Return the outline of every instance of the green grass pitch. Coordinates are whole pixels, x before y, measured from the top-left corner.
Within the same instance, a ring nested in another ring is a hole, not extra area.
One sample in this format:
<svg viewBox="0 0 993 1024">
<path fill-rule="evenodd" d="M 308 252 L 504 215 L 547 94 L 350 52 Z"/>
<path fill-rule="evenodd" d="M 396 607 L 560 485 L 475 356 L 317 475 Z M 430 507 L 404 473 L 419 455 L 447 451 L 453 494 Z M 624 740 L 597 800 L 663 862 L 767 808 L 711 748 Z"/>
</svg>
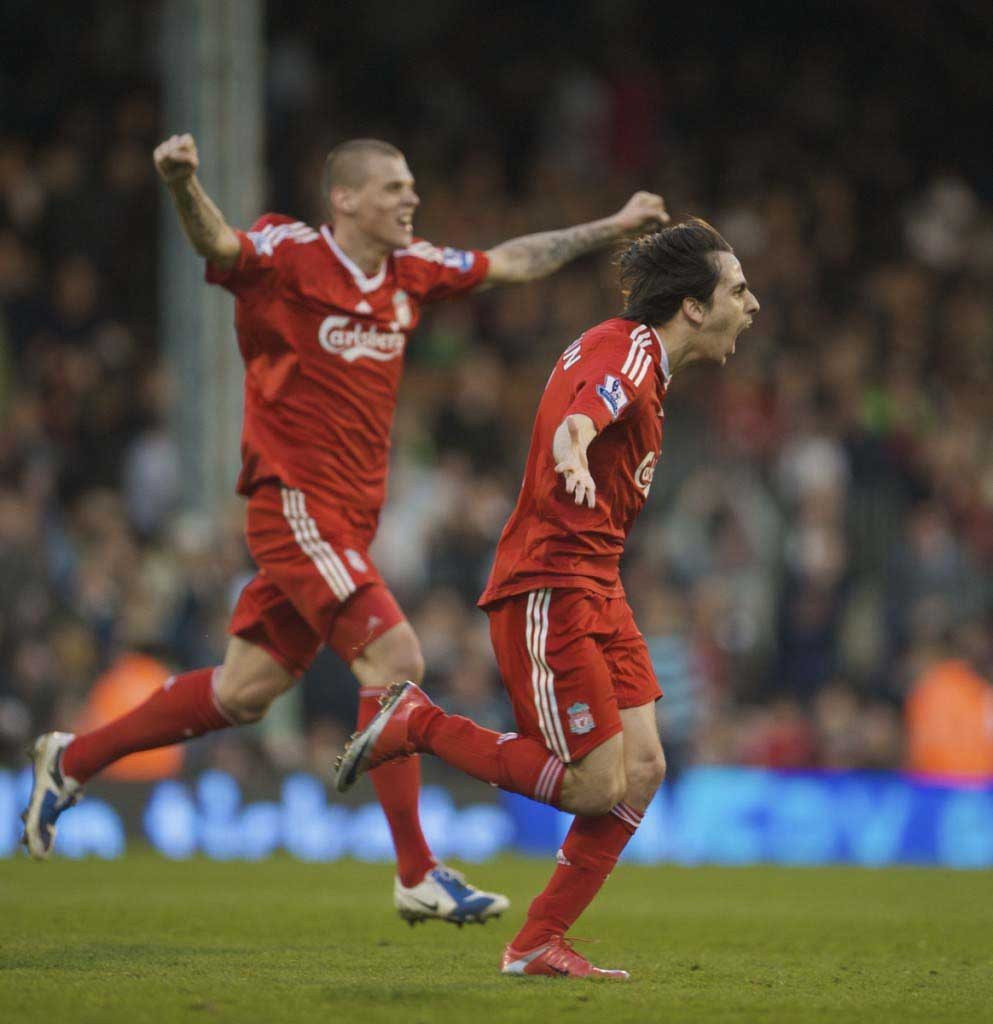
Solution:
<svg viewBox="0 0 993 1024">
<path fill-rule="evenodd" d="M 993 875 L 928 870 L 650 868 L 622 865 L 574 931 L 600 940 L 581 949 L 603 965 L 628 967 L 634 979 L 627 984 L 502 977 L 495 968 L 503 947 L 552 863 L 511 857 L 471 868 L 473 881 L 507 892 L 515 904 L 502 921 L 460 929 L 437 923 L 408 927 L 392 912 L 390 867 L 343 862 L 315 866 L 281 858 L 258 863 L 170 862 L 150 853 L 131 853 L 121 861 L 33 863 L 22 857 L 0 861 L 0 1018 L 5 1024 L 223 1021 L 237 1024 L 353 1020 L 369 1024 L 422 1024 L 573 1021 L 636 1022 L 964 1022 L 993 1020 Z"/>
</svg>

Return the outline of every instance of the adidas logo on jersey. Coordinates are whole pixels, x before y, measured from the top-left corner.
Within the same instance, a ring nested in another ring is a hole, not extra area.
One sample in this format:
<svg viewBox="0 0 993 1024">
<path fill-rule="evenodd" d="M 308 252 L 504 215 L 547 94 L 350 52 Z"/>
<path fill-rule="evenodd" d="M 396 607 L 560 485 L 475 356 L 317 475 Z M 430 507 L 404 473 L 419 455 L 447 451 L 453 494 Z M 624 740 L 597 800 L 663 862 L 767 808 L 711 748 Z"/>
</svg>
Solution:
<svg viewBox="0 0 993 1024">
<path fill-rule="evenodd" d="M 297 221 L 289 224 L 267 225 L 259 231 L 251 231 L 246 234 L 258 255 L 273 256 L 275 248 L 286 240 L 291 239 L 298 244 L 310 242 L 316 240 L 319 236 L 310 226 L 302 222 Z"/>
<path fill-rule="evenodd" d="M 349 326 L 350 322 L 349 317 L 329 316 L 320 324 L 318 341 L 324 350 L 352 362 L 364 356 L 379 361 L 389 361 L 401 355 L 406 344 L 406 334 L 399 332 L 380 332 L 375 325 L 365 329 L 358 325 Z"/>
</svg>

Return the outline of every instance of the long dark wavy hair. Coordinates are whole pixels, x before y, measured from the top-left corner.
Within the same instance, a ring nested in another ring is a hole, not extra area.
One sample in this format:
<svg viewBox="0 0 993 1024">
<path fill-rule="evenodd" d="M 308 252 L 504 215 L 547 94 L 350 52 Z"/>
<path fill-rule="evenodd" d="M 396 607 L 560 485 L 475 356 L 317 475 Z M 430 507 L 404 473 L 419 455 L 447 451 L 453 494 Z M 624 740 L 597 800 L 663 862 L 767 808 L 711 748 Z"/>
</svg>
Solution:
<svg viewBox="0 0 993 1024">
<path fill-rule="evenodd" d="M 657 326 L 668 322 L 679 310 L 685 297 L 691 297 L 708 306 L 720 276 L 716 253 L 734 251 L 716 229 L 700 218 L 694 218 L 637 239 L 620 254 L 619 261 L 621 286 L 625 304 L 622 317 Z"/>
</svg>

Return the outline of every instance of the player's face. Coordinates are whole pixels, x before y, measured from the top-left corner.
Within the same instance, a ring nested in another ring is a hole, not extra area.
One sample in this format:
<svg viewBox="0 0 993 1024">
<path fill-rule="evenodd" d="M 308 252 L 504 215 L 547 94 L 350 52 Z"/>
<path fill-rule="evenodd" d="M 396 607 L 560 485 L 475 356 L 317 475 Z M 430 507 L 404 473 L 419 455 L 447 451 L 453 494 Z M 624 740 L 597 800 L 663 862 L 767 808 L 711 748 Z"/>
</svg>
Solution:
<svg viewBox="0 0 993 1024">
<path fill-rule="evenodd" d="M 734 353 L 736 340 L 741 333 L 751 325 L 753 317 L 760 309 L 759 303 L 749 289 L 738 259 L 732 253 L 720 252 L 717 256 L 720 268 L 720 277 L 713 294 L 710 308 L 703 319 L 699 340 L 704 347 L 701 356 L 724 364 L 729 356 Z"/>
<path fill-rule="evenodd" d="M 366 180 L 356 191 L 355 223 L 367 237 L 387 248 L 403 248 L 411 243 L 413 236 L 412 224 L 414 213 L 420 201 L 415 189 L 414 179 L 404 158 L 375 154 L 368 158 Z"/>
</svg>

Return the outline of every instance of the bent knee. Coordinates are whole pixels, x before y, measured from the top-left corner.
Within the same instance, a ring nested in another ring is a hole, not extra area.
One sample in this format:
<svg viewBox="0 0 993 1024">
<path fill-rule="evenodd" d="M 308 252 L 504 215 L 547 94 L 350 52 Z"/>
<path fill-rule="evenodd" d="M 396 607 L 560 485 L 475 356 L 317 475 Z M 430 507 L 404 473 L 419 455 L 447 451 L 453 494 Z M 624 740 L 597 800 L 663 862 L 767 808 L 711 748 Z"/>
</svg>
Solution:
<svg viewBox="0 0 993 1024">
<path fill-rule="evenodd" d="M 391 659 L 387 661 L 380 661 L 376 663 L 372 671 L 359 677 L 368 680 L 364 685 L 371 688 L 385 688 L 394 683 L 409 681 L 419 684 L 423 681 L 425 670 L 425 663 L 418 651 L 410 656 Z"/>
<path fill-rule="evenodd" d="M 237 725 L 247 725 L 262 720 L 276 696 L 248 688 L 225 691 L 219 687 L 217 693 L 217 701 L 222 711 Z"/>
<path fill-rule="evenodd" d="M 225 702 L 222 709 L 235 725 L 248 725 L 260 721 L 265 715 L 270 705 L 232 705 Z"/>
<path fill-rule="evenodd" d="M 391 678 L 390 682 L 403 681 L 410 681 L 418 684 L 422 682 L 425 672 L 425 664 L 424 659 L 418 648 L 393 662 L 388 674 Z"/>
<path fill-rule="evenodd" d="M 393 683 L 408 680 L 418 684 L 424 679 L 425 663 L 418 641 L 408 626 L 404 631 L 392 636 L 388 633 L 372 643 L 351 663 L 350 667 L 364 687 L 386 687 Z"/>
<path fill-rule="evenodd" d="M 294 683 L 293 677 L 274 662 L 251 672 L 227 665 L 222 668 L 215 682 L 215 696 L 220 709 L 237 725 L 253 724 L 263 718 L 274 700 Z"/>
<path fill-rule="evenodd" d="M 641 805 L 647 805 L 663 782 L 666 774 L 666 764 L 664 756 L 660 749 L 656 755 L 639 760 L 634 764 L 628 767 L 626 800 Z"/>
<path fill-rule="evenodd" d="M 639 763 L 638 774 L 643 785 L 654 792 L 660 787 L 666 776 L 666 761 L 663 753 L 659 751 L 657 755 Z"/>
</svg>

